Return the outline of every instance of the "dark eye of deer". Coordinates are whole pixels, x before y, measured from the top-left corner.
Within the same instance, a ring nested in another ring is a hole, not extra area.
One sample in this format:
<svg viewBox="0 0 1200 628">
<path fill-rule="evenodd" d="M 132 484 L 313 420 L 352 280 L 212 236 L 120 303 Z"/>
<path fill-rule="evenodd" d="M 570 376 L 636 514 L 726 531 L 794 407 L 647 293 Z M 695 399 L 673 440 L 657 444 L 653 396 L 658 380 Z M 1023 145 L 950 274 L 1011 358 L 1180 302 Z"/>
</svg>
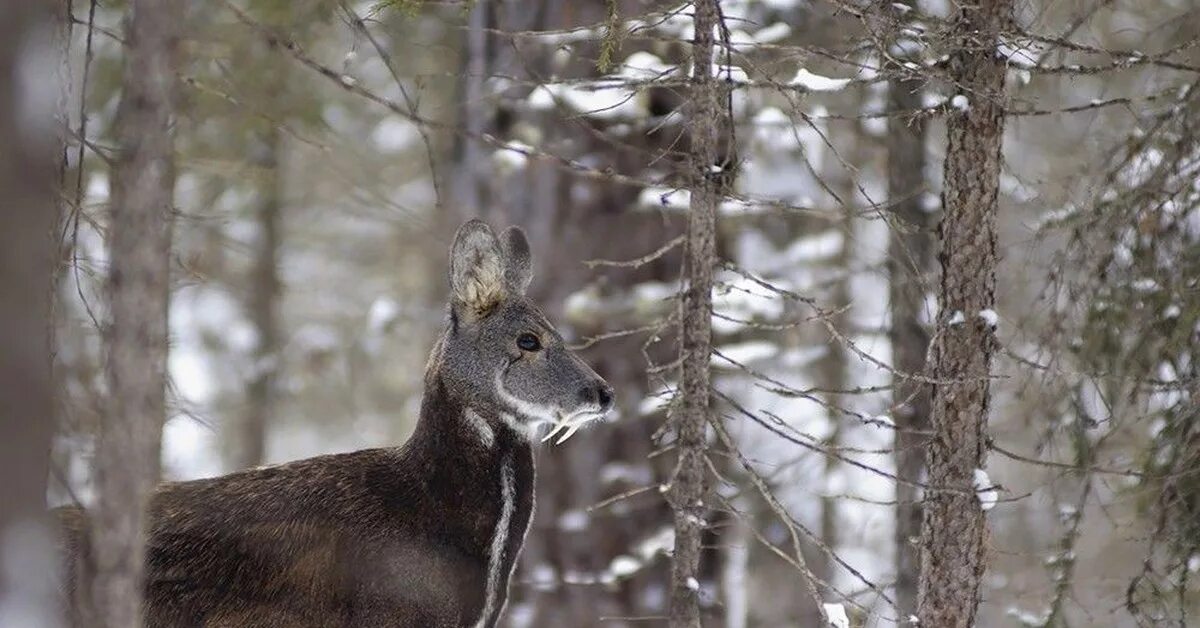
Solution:
<svg viewBox="0 0 1200 628">
<path fill-rule="evenodd" d="M 541 349 L 541 344 L 539 338 L 535 335 L 531 333 L 524 333 L 517 337 L 517 345 L 521 350 L 529 352 L 537 351 Z"/>
</svg>

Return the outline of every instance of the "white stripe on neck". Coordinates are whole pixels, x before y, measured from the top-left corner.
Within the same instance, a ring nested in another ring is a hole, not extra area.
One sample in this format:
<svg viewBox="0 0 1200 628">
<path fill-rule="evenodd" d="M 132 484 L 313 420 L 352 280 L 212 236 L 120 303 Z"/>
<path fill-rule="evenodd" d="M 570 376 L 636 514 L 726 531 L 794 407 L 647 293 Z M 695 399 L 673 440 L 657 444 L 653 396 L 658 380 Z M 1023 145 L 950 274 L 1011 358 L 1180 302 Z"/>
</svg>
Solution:
<svg viewBox="0 0 1200 628">
<path fill-rule="evenodd" d="M 464 413 L 466 422 L 469 428 L 474 432 L 477 437 L 479 442 L 486 448 L 491 448 L 495 441 L 495 435 L 493 429 L 481 415 L 477 413 L 471 408 L 467 408 Z"/>
<path fill-rule="evenodd" d="M 500 483 L 501 502 L 499 515 L 492 539 L 489 555 L 486 582 L 486 601 L 481 615 L 474 628 L 485 628 L 490 625 L 487 620 L 494 614 L 498 617 L 503 608 L 503 603 L 498 602 L 502 587 L 507 585 L 507 580 L 502 581 L 502 568 L 512 515 L 515 508 L 515 485 L 512 456 L 506 453 L 501 466 Z"/>
</svg>

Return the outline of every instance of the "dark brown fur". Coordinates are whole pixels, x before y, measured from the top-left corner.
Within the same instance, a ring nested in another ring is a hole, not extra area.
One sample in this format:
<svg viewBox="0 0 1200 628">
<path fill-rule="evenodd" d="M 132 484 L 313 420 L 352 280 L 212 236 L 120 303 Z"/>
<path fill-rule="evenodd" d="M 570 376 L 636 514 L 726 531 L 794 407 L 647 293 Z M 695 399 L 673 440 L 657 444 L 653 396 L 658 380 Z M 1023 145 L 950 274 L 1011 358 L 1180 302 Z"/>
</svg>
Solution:
<svg viewBox="0 0 1200 628">
<path fill-rule="evenodd" d="M 462 421 L 463 408 L 453 403 L 439 379 L 433 380 L 426 395 L 416 433 L 403 447 L 325 456 L 203 480 L 163 484 L 152 500 L 147 569 L 147 626 L 151 628 L 436 627 L 474 625 L 483 607 L 489 548 L 499 512 L 500 488 L 496 471 L 503 457 L 512 456 L 517 497 L 505 554 L 509 566 L 518 554 L 533 508 L 534 459 L 530 443 L 508 429 L 497 429 L 495 445 L 486 448 Z M 73 571 L 88 556 L 85 515 L 77 508 L 59 510 Z"/>
</svg>

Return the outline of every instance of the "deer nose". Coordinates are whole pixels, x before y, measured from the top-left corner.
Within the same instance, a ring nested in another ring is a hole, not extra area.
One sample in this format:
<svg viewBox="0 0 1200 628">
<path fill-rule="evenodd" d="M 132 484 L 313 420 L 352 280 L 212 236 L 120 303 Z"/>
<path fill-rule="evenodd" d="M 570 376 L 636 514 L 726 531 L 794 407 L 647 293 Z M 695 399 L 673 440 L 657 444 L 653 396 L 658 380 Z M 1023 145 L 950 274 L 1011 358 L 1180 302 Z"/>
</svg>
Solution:
<svg viewBox="0 0 1200 628">
<path fill-rule="evenodd" d="M 598 391 L 598 401 L 603 411 L 607 411 L 612 408 L 614 400 L 614 396 L 612 388 L 606 384 L 600 384 Z"/>
<path fill-rule="evenodd" d="M 596 382 L 583 387 L 580 392 L 580 397 L 583 402 L 588 403 L 596 404 L 600 406 L 601 411 L 607 411 L 613 406 L 613 392 L 611 388 L 607 383 L 601 382 Z"/>
</svg>

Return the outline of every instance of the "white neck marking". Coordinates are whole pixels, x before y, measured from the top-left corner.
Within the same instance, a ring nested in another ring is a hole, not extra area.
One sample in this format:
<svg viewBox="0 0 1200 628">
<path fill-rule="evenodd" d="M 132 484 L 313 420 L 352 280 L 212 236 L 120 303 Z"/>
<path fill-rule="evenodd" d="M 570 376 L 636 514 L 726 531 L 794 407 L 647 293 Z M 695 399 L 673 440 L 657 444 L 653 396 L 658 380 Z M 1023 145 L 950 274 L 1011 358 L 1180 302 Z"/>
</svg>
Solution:
<svg viewBox="0 0 1200 628">
<path fill-rule="evenodd" d="M 482 612 L 474 628 L 485 628 L 489 625 L 488 620 L 495 614 L 498 618 L 503 609 L 504 603 L 499 601 L 501 588 L 508 585 L 507 579 L 502 580 L 502 572 L 511 521 L 515 505 L 515 484 L 512 455 L 506 453 L 501 467 L 500 488 L 501 497 L 500 514 L 495 528 L 490 547 L 486 581 L 485 604 Z"/>
<path fill-rule="evenodd" d="M 495 442 L 495 434 L 493 429 L 482 416 L 469 407 L 464 411 L 464 419 L 468 427 L 475 435 L 480 443 L 486 448 L 491 448 Z"/>
</svg>

